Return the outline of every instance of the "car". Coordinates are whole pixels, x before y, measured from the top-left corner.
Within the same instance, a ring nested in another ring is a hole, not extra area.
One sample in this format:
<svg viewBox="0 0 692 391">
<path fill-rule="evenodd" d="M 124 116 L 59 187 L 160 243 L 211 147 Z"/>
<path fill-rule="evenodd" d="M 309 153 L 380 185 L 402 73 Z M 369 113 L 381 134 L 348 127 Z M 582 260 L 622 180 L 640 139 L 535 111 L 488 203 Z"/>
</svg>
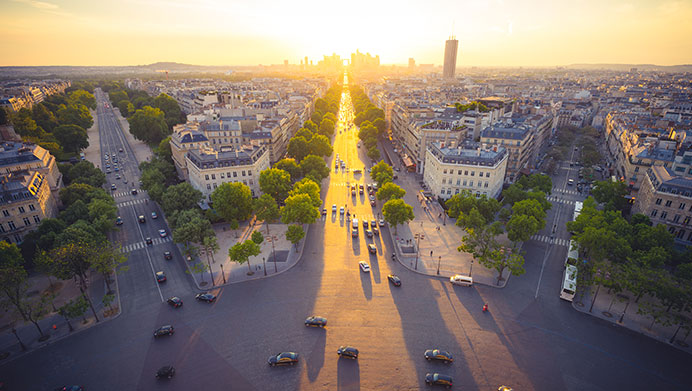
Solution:
<svg viewBox="0 0 692 391">
<path fill-rule="evenodd" d="M 498 387 L 498 391 L 513 391 L 513 389 L 511 387 L 507 386 L 503 386 L 505 385 Z"/>
<path fill-rule="evenodd" d="M 104 159 L 108 160 L 109 159 L 109 155 L 108 154 L 104 154 Z"/>
<path fill-rule="evenodd" d="M 145 241 L 147 245 L 152 245 L 153 243 L 152 239 L 150 238 L 152 237 L 147 237 L 146 236 Z"/>
<path fill-rule="evenodd" d="M 106 171 L 106 174 L 110 174 L 111 172 L 110 168 L 109 170 L 108 168 Z"/>
<path fill-rule="evenodd" d="M 373 234 L 372 230 L 368 229 L 366 231 L 365 229 L 366 236 L 370 238 L 374 237 L 373 236 Z"/>
<path fill-rule="evenodd" d="M 75 385 L 71 385 L 73 386 L 63 386 L 63 387 L 56 389 L 59 391 L 84 391 L 84 388 L 81 386 Z M 0 389 L 4 389 L 5 388 L 0 388 Z"/>
<path fill-rule="evenodd" d="M 174 330 L 173 326 L 169 325 L 165 325 L 161 327 L 154 331 L 154 335 L 155 339 L 156 337 L 172 335 L 174 334 Z"/>
<path fill-rule="evenodd" d="M 385 222 L 384 218 L 380 218 L 379 222 L 379 226 L 381 227 L 385 226 Z"/>
<path fill-rule="evenodd" d="M 165 273 L 162 271 L 160 271 L 155 274 L 157 282 L 160 283 L 166 282 L 167 279 Z"/>
<path fill-rule="evenodd" d="M 111 190 L 116 190 L 116 185 L 115 184 L 111 184 Z"/>
<path fill-rule="evenodd" d="M 472 277 L 458 274 L 450 277 L 450 283 L 453 285 L 467 286 L 471 286 L 473 282 L 473 281 Z"/>
<path fill-rule="evenodd" d="M 362 185 L 359 189 L 359 193 L 360 195 L 364 194 L 364 189 L 363 191 Z"/>
<path fill-rule="evenodd" d="M 172 366 L 164 366 L 160 368 L 159 368 L 156 374 L 156 379 L 165 378 L 171 379 L 174 376 L 175 372 L 175 368 Z"/>
<path fill-rule="evenodd" d="M 363 227 L 367 229 L 369 226 L 369 224 L 367 220 L 363 219 L 362 223 Z"/>
<path fill-rule="evenodd" d="M 424 356 L 426 360 L 430 361 L 431 360 L 436 360 L 444 362 L 450 364 L 454 361 L 453 356 L 448 352 L 437 349 L 429 349 L 424 352 Z"/>
<path fill-rule="evenodd" d="M 367 186 L 368 192 L 372 191 L 372 184 L 367 184 Z"/>
<path fill-rule="evenodd" d="M 326 208 L 322 208 L 321 215 L 323 215 L 323 216 L 327 214 L 327 210 Z"/>
<path fill-rule="evenodd" d="M 151 212 L 151 215 L 152 219 L 157 219 L 158 217 L 157 213 L 155 212 Z"/>
<path fill-rule="evenodd" d="M 337 351 L 337 353 L 340 357 L 344 357 L 356 360 L 358 357 L 359 353 L 358 349 L 355 348 L 350 346 L 340 346 Z"/>
<path fill-rule="evenodd" d="M 352 237 L 358 237 L 358 230 L 356 229 L 352 229 Z"/>
<path fill-rule="evenodd" d="M 175 308 L 181 307 L 183 304 L 183 300 L 176 296 L 174 296 L 167 299 L 167 303 Z"/>
<path fill-rule="evenodd" d="M 378 187 L 376 183 L 373 183 L 372 186 L 374 192 L 376 192 L 378 189 Z"/>
<path fill-rule="evenodd" d="M 391 274 L 387 276 L 388 279 L 393 285 L 398 287 L 401 286 L 401 282 L 400 278 L 397 275 Z"/>
<path fill-rule="evenodd" d="M 375 205 L 376 207 L 376 201 L 373 199 L 370 200 L 370 205 L 374 207 Z"/>
<path fill-rule="evenodd" d="M 210 293 L 200 293 L 195 296 L 196 301 L 197 300 L 200 301 L 204 301 L 209 303 L 213 303 L 215 301 L 216 297 L 216 296 Z"/>
<path fill-rule="evenodd" d="M 353 188 L 351 191 L 351 195 L 354 196 L 356 195 L 356 192 Z"/>
<path fill-rule="evenodd" d="M 377 253 L 377 249 L 375 244 L 371 243 L 367 245 L 367 246 L 369 253 L 374 254 L 376 254 Z M 369 235 L 371 238 L 372 234 L 372 233 L 370 233 Z"/>
<path fill-rule="evenodd" d="M 344 208 L 345 207 L 340 207 L 340 214 L 343 215 L 345 211 Z"/>
<path fill-rule="evenodd" d="M 146 219 L 144 215 L 139 215 L 138 217 L 138 221 L 141 223 L 145 223 L 146 221 Z"/>
<path fill-rule="evenodd" d="M 425 381 L 427 385 L 441 385 L 451 389 L 453 382 L 450 376 L 437 373 L 427 373 L 425 376 Z"/>
<path fill-rule="evenodd" d="M 395 180 L 398 179 L 398 175 L 395 173 L 394 173 L 392 178 Z"/>
<path fill-rule="evenodd" d="M 567 184 L 569 186 L 573 186 L 574 184 L 574 180 L 572 179 L 568 179 Z"/>
<path fill-rule="evenodd" d="M 137 195 L 138 193 L 137 189 L 134 189 L 134 187 L 131 191 L 131 192 L 133 195 Z"/>
<path fill-rule="evenodd" d="M 125 178 L 123 178 L 123 181 L 126 185 L 128 182 L 129 181 Z"/>
<path fill-rule="evenodd" d="M 115 172 L 119 172 L 119 167 L 115 167 L 114 170 Z"/>
<path fill-rule="evenodd" d="M 334 204 L 332 206 L 332 211 L 335 212 L 337 211 L 337 206 L 338 205 Z M 342 212 L 343 214 L 343 208 L 341 208 Z"/>
<path fill-rule="evenodd" d="M 372 225 L 372 228 L 371 229 L 374 235 L 379 236 L 379 230 L 377 226 L 378 225 Z"/>
<path fill-rule="evenodd" d="M 120 148 L 119 151 L 120 152 L 122 153 L 123 152 L 123 148 Z"/>
<path fill-rule="evenodd" d="M 366 273 L 370 272 L 370 265 L 365 261 L 361 261 L 359 262 L 359 266 L 361 270 L 361 271 Z"/>
<path fill-rule="evenodd" d="M 362 170 L 360 169 L 354 169 L 353 172 L 354 174 L 358 174 L 362 173 Z"/>
<path fill-rule="evenodd" d="M 298 353 L 292 352 L 283 352 L 269 357 L 268 362 L 269 366 L 288 365 L 294 365 L 299 362 L 299 357 Z"/>
<path fill-rule="evenodd" d="M 107 163 L 106 166 L 106 168 L 110 168 L 111 167 L 109 163 Z"/>
<path fill-rule="evenodd" d="M 165 251 L 164 253 L 164 257 L 166 260 L 170 260 L 172 259 L 172 255 L 170 251 Z"/>
<path fill-rule="evenodd" d="M 115 178 L 117 179 L 121 179 L 121 176 L 118 174 L 116 174 Z"/>
<path fill-rule="evenodd" d="M 163 238 L 167 236 L 167 234 L 165 230 L 164 229 L 160 229 L 158 232 L 160 236 L 161 237 Z"/>
<path fill-rule="evenodd" d="M 315 316 L 311 316 L 305 319 L 305 326 L 308 327 L 318 327 L 322 328 L 326 326 L 327 324 L 327 319 L 323 317 Z"/>
<path fill-rule="evenodd" d="M 123 223 L 123 221 L 121 217 L 119 215 L 116 219 L 115 224 L 118 225 L 122 225 Z"/>
</svg>

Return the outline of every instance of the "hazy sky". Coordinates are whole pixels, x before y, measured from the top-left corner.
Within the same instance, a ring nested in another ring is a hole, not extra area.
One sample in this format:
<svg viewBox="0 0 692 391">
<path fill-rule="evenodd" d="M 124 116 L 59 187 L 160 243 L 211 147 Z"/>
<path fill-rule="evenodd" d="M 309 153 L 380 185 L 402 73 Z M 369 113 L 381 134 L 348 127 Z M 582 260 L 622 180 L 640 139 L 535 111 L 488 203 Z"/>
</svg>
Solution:
<svg viewBox="0 0 692 391">
<path fill-rule="evenodd" d="M 380 55 L 382 63 L 405 64 L 411 56 L 419 63 L 442 64 L 445 39 L 453 32 L 460 41 L 458 66 L 545 66 L 578 63 L 650 63 L 664 65 L 692 63 L 692 1 L 608 0 L 395 0 L 353 0 L 342 2 L 305 0 L 0 0 L 0 65 L 133 65 L 164 61 L 209 65 L 248 65 L 281 63 L 285 59 L 297 64 L 305 55 L 316 62 L 325 54 L 335 53 L 346 56 L 357 49 Z"/>
</svg>

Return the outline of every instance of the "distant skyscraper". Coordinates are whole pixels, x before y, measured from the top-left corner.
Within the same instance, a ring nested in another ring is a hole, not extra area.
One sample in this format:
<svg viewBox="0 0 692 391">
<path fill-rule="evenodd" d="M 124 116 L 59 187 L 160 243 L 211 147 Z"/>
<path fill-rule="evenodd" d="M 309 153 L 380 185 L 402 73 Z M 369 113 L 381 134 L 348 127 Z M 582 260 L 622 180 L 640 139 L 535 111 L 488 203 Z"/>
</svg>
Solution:
<svg viewBox="0 0 692 391">
<path fill-rule="evenodd" d="M 457 58 L 458 42 L 454 36 L 450 36 L 450 39 L 447 40 L 445 46 L 444 64 L 443 71 L 443 77 L 449 79 L 453 79 L 455 76 L 455 71 Z"/>
</svg>

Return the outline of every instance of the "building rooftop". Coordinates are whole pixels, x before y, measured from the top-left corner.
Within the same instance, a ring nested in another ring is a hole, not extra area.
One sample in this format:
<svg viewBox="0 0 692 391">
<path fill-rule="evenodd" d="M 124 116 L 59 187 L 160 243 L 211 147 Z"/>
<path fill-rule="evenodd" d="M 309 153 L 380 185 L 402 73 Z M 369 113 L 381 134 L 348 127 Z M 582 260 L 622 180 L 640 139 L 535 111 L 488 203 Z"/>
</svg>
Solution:
<svg viewBox="0 0 692 391">
<path fill-rule="evenodd" d="M 2 142 L 0 145 L 0 167 L 7 166 L 13 166 L 18 164 L 36 162 L 42 161 L 43 154 L 48 153 L 46 150 L 39 146 L 31 143 L 11 142 Z"/>
<path fill-rule="evenodd" d="M 186 155 L 190 162 L 201 169 L 208 169 L 224 167 L 241 166 L 251 165 L 261 157 L 267 151 L 265 146 L 245 145 L 237 150 L 230 147 L 222 147 L 220 151 L 215 150 L 208 148 L 197 150 L 191 150 Z"/>
<path fill-rule="evenodd" d="M 667 168 L 662 166 L 654 166 L 648 169 L 648 173 L 654 187 L 658 191 L 667 193 L 680 195 L 686 197 L 692 197 L 692 176 L 677 175 Z"/>
<path fill-rule="evenodd" d="M 499 124 L 501 125 L 492 126 L 485 128 L 481 133 L 481 137 L 494 138 L 506 139 L 519 140 L 523 140 L 529 132 L 529 127 L 523 125 L 519 126 L 505 125 L 507 124 Z"/>
<path fill-rule="evenodd" d="M 493 146 L 490 148 L 486 148 L 480 143 L 471 141 L 467 141 L 458 145 L 450 144 L 445 145 L 443 142 L 432 142 L 428 147 L 428 151 L 439 160 L 444 163 L 453 164 L 459 164 L 481 166 L 494 166 L 507 156 L 507 150 L 500 146 Z"/>
<path fill-rule="evenodd" d="M 24 170 L 0 176 L 0 202 L 7 204 L 8 203 L 30 199 L 34 199 L 44 181 L 44 176 L 35 171 Z"/>
</svg>

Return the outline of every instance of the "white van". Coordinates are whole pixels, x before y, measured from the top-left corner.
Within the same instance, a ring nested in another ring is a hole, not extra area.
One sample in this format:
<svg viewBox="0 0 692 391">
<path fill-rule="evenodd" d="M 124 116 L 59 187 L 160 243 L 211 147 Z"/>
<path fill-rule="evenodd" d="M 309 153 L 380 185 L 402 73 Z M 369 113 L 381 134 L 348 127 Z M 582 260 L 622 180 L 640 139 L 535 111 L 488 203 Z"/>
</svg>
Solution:
<svg viewBox="0 0 692 391">
<path fill-rule="evenodd" d="M 470 276 L 460 275 L 458 274 L 451 277 L 450 278 L 450 283 L 454 285 L 467 286 L 471 286 L 473 283 L 473 278 Z"/>
<path fill-rule="evenodd" d="M 357 218 L 353 218 L 352 221 L 352 228 L 354 229 L 358 229 L 358 220 Z"/>
</svg>

